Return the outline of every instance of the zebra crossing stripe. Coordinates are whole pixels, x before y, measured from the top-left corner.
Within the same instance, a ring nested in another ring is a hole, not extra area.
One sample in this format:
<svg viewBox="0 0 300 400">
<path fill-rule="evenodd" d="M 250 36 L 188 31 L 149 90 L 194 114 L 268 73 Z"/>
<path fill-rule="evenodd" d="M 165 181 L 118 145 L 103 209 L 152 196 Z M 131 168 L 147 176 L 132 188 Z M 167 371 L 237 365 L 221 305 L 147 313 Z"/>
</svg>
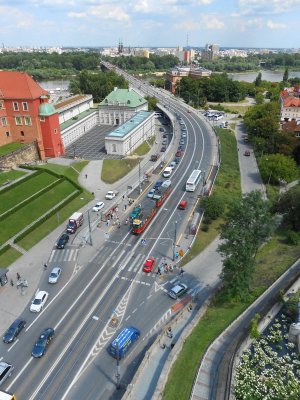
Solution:
<svg viewBox="0 0 300 400">
<path fill-rule="evenodd" d="M 52 250 L 50 257 L 48 261 L 49 262 L 51 262 L 55 254 L 55 250 Z"/>
</svg>

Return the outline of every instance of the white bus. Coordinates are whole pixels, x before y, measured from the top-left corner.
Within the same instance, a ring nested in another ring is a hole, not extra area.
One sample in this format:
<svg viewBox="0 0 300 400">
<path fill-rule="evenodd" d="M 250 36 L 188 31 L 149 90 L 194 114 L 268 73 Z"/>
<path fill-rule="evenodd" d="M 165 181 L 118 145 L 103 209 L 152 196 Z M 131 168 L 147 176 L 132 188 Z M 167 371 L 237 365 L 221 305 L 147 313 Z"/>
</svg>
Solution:
<svg viewBox="0 0 300 400">
<path fill-rule="evenodd" d="M 186 184 L 186 191 L 190 191 L 191 192 L 195 191 L 196 187 L 198 184 L 201 178 L 201 170 L 194 170 L 188 180 Z"/>
</svg>

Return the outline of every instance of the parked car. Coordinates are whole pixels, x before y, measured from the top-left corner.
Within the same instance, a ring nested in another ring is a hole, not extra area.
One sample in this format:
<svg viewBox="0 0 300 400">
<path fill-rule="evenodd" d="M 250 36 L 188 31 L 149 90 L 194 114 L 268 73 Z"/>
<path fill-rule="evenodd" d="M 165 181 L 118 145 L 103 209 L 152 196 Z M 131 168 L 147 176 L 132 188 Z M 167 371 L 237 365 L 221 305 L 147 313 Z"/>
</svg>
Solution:
<svg viewBox="0 0 300 400">
<path fill-rule="evenodd" d="M 187 292 L 188 288 L 187 285 L 186 285 L 182 283 L 177 283 L 168 293 L 169 297 L 170 297 L 175 300 L 180 297 Z"/>
<path fill-rule="evenodd" d="M 179 143 L 180 145 L 184 145 L 185 143 L 184 139 L 181 139 Z"/>
<path fill-rule="evenodd" d="M 161 127 L 159 129 L 160 132 L 165 132 L 165 128 Z"/>
<path fill-rule="evenodd" d="M 26 325 L 26 321 L 22 319 L 16 319 L 10 326 L 4 334 L 3 338 L 3 342 L 6 343 L 12 343 L 17 337 L 21 331 Z"/>
<path fill-rule="evenodd" d="M 171 186 L 171 181 L 172 180 L 168 179 L 164 181 L 162 185 L 162 187 L 167 188 L 170 186 Z"/>
<path fill-rule="evenodd" d="M 6 380 L 11 374 L 14 369 L 14 368 L 11 364 L 4 361 L 1 361 L 0 364 L 0 385 L 4 383 Z"/>
<path fill-rule="evenodd" d="M 186 133 L 187 132 L 182 132 L 181 135 L 182 138 L 185 138 L 187 136 Z"/>
<path fill-rule="evenodd" d="M 69 239 L 69 235 L 65 233 L 61 235 L 56 244 L 56 248 L 59 249 L 64 249 L 66 244 L 68 243 Z"/>
<path fill-rule="evenodd" d="M 176 164 L 179 164 L 180 160 L 179 156 L 178 158 L 177 156 L 174 160 L 175 163 L 176 161 Z"/>
<path fill-rule="evenodd" d="M 35 297 L 31 304 L 30 309 L 31 312 L 40 312 L 45 304 L 48 298 L 48 292 L 44 291 L 39 291 L 35 296 Z"/>
<path fill-rule="evenodd" d="M 51 272 L 48 278 L 48 283 L 52 284 L 57 283 L 60 277 L 61 273 L 61 271 L 62 271 L 60 267 L 54 267 Z"/>
<path fill-rule="evenodd" d="M 164 146 L 162 146 L 160 151 L 163 152 L 167 151 L 166 150 L 166 147 Z"/>
<path fill-rule="evenodd" d="M 155 193 L 155 189 L 153 188 L 148 192 L 147 197 L 149 198 L 153 198 L 153 197 Z"/>
<path fill-rule="evenodd" d="M 147 259 L 144 265 L 143 270 L 143 271 L 147 273 L 152 272 L 153 269 L 155 265 L 155 259 L 152 257 L 151 257 Z"/>
<path fill-rule="evenodd" d="M 52 328 L 46 328 L 40 335 L 36 342 L 35 343 L 31 353 L 33 357 L 38 358 L 42 357 L 45 354 L 47 347 L 50 343 L 54 336 L 54 329 Z"/>
<path fill-rule="evenodd" d="M 153 188 L 154 190 L 159 189 L 163 182 L 164 181 L 158 180 L 155 184 Z"/>
<path fill-rule="evenodd" d="M 174 161 L 172 161 L 169 165 L 170 168 L 172 168 L 172 170 L 176 167 L 177 163 Z"/>
<path fill-rule="evenodd" d="M 150 158 L 151 159 L 149 160 L 154 162 L 158 160 L 158 155 L 156 154 L 152 154 Z"/>
<path fill-rule="evenodd" d="M 97 212 L 101 210 L 104 206 L 105 205 L 104 202 L 97 202 L 93 208 L 92 207 L 92 211 Z"/>
<path fill-rule="evenodd" d="M 181 157 L 182 153 L 181 150 L 177 150 L 176 154 L 174 155 L 177 157 Z"/>
</svg>

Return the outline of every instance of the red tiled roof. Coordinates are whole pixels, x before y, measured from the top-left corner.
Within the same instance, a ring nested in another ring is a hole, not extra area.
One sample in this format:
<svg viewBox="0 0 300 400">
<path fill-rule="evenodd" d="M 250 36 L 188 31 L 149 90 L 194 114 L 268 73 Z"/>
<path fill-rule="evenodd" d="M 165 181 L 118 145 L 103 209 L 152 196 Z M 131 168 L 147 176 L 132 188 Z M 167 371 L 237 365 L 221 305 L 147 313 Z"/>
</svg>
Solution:
<svg viewBox="0 0 300 400">
<path fill-rule="evenodd" d="M 300 107 L 300 100 L 299 98 L 289 97 L 285 99 L 284 98 L 283 105 L 285 107 Z"/>
<path fill-rule="evenodd" d="M 34 99 L 38 98 L 43 95 L 47 95 L 49 93 L 40 87 L 27 73 L 14 71 L 0 71 L 0 98 L 9 99 Z"/>
</svg>

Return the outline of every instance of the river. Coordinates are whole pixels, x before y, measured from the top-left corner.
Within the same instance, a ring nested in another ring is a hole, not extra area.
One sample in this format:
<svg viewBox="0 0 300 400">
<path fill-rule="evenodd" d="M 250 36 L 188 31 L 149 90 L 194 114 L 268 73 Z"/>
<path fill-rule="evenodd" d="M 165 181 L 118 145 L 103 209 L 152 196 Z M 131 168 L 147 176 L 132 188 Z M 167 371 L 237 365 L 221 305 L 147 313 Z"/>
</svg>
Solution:
<svg viewBox="0 0 300 400">
<path fill-rule="evenodd" d="M 278 82 L 282 81 L 284 71 L 280 71 L 261 70 L 262 78 L 262 80 L 265 80 L 271 82 Z M 241 81 L 250 82 L 254 82 L 254 81 L 258 75 L 259 72 L 248 72 L 244 73 L 228 73 L 228 76 L 234 80 Z M 290 72 L 289 73 L 289 78 L 292 78 L 296 77 L 300 78 L 300 71 L 292 71 Z"/>
</svg>

